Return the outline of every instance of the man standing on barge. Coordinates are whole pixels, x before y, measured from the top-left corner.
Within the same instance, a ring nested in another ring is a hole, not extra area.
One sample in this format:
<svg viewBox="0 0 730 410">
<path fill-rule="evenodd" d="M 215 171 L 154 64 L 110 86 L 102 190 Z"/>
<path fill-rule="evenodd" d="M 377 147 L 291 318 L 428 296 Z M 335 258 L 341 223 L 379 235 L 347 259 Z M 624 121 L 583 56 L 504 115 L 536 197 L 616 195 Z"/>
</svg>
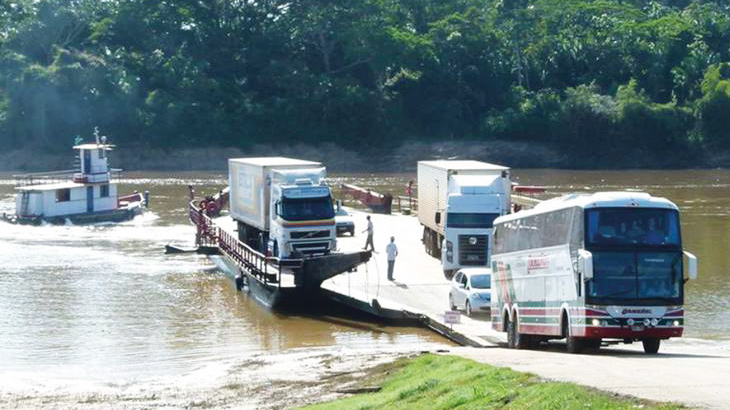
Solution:
<svg viewBox="0 0 730 410">
<path fill-rule="evenodd" d="M 365 247 L 362 249 L 367 250 L 369 245 L 371 251 L 375 252 L 374 248 L 373 239 L 373 223 L 372 223 L 370 215 L 369 215 L 365 218 L 367 218 L 367 229 L 363 231 L 363 233 L 367 232 L 367 238 L 365 246 Z"/>
<path fill-rule="evenodd" d="M 396 257 L 398 254 L 398 250 L 394 242 L 394 238 L 395 237 L 391 236 L 390 241 L 386 248 L 387 257 L 388 263 L 388 270 L 387 277 L 389 281 L 394 281 L 393 272 L 394 268 L 394 264 Z"/>
</svg>

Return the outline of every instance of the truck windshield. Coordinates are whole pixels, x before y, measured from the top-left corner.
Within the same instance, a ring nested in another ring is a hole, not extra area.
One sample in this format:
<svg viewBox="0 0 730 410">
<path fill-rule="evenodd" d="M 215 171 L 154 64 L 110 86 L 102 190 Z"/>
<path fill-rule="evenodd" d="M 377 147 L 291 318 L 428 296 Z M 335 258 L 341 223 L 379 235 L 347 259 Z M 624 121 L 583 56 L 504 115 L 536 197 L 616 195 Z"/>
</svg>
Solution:
<svg viewBox="0 0 730 410">
<path fill-rule="evenodd" d="M 447 213 L 447 227 L 452 228 L 493 228 L 493 221 L 500 215 L 495 213 Z"/>
<path fill-rule="evenodd" d="M 680 245 L 678 214 L 677 210 L 664 209 L 610 208 L 586 209 L 586 243 L 587 247 L 595 246 L 600 247 L 634 247 L 638 245 L 652 247 L 670 247 L 675 248 Z"/>
<path fill-rule="evenodd" d="M 281 213 L 279 216 L 285 220 L 290 221 L 319 220 L 334 218 L 335 213 L 330 195 L 325 197 L 309 198 L 294 198 L 282 197 Z"/>
<path fill-rule="evenodd" d="M 586 283 L 586 291 L 591 303 L 631 303 L 640 304 L 663 303 L 671 303 L 682 304 L 682 255 L 679 251 L 671 252 L 593 252 L 594 278 Z"/>
</svg>

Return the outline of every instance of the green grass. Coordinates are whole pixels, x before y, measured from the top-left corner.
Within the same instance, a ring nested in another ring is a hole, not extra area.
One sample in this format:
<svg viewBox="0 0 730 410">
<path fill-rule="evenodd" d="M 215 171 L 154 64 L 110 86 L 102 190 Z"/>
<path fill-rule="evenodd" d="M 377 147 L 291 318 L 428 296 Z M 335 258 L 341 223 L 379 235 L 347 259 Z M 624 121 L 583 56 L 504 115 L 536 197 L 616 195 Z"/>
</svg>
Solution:
<svg viewBox="0 0 730 410">
<path fill-rule="evenodd" d="M 402 359 L 386 367 L 375 369 L 368 380 L 364 381 L 365 385 L 382 385 L 382 390 L 377 393 L 361 394 L 331 402 L 304 407 L 309 410 L 348 410 L 407 409 L 430 410 L 472 409 L 476 410 L 499 409 L 507 410 L 532 409 L 538 410 L 601 409 L 609 410 L 634 409 L 676 410 L 686 408 L 678 405 L 655 403 L 637 399 L 622 397 L 568 383 L 547 382 L 534 375 L 486 365 L 470 360 L 452 356 L 425 355 L 412 359 Z"/>
</svg>

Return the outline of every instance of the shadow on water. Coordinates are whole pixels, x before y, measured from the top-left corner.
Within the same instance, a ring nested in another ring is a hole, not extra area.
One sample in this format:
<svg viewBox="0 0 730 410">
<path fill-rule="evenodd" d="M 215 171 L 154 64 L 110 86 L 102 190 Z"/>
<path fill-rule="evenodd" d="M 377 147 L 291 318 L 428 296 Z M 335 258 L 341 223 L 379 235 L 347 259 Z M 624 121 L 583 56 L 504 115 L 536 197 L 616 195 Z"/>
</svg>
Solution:
<svg viewBox="0 0 730 410">
<path fill-rule="evenodd" d="M 318 293 L 312 295 L 306 301 L 293 304 L 285 305 L 271 312 L 281 319 L 287 319 L 299 317 L 326 322 L 354 329 L 384 333 L 384 327 L 423 327 L 416 319 L 389 319 L 380 317 L 333 300 L 324 295 Z"/>
</svg>

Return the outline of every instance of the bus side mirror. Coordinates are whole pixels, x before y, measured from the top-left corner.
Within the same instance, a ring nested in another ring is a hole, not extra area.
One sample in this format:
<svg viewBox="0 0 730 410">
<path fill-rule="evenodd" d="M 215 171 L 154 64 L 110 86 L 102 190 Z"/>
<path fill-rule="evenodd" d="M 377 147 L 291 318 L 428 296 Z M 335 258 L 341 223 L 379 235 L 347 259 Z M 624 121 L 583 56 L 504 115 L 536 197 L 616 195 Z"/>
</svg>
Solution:
<svg viewBox="0 0 730 410">
<path fill-rule="evenodd" d="M 585 280 L 593 278 L 593 265 L 592 256 L 591 252 L 584 250 L 579 250 L 578 255 L 578 269 L 582 274 Z"/>
<path fill-rule="evenodd" d="M 437 225 L 441 223 L 441 214 L 440 212 L 436 212 L 435 215 L 434 220 L 435 218 L 435 224 L 437 224 Z"/>
<path fill-rule="evenodd" d="M 698 261 L 695 255 L 689 252 L 685 251 L 682 253 L 687 257 L 688 261 L 688 266 L 687 270 L 689 279 L 693 280 L 697 279 L 698 275 Z"/>
</svg>

